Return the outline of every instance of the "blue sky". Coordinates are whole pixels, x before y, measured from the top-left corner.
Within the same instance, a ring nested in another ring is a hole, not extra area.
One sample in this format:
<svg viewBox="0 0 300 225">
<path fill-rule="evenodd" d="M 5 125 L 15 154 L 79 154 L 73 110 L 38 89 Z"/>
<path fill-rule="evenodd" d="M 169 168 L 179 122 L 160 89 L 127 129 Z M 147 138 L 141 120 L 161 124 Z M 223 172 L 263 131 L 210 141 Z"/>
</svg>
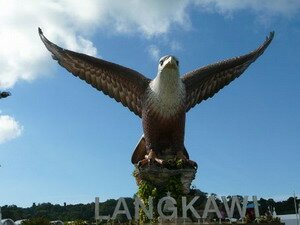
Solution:
<svg viewBox="0 0 300 225">
<path fill-rule="evenodd" d="M 41 27 L 48 38 L 63 47 L 97 56 L 134 69 L 153 79 L 156 74 L 158 57 L 171 53 L 179 58 L 181 74 L 210 63 L 247 53 L 261 44 L 270 31 L 275 30 L 275 38 L 267 50 L 243 75 L 210 99 L 197 106 L 187 114 L 185 144 L 192 160 L 198 162 L 199 168 L 193 184 L 203 191 L 220 195 L 256 195 L 260 197 L 280 199 L 300 193 L 299 165 L 300 127 L 300 87 L 299 65 L 300 51 L 300 3 L 296 1 L 236 1 L 205 0 L 175 1 L 126 1 L 126 5 L 117 1 L 51 1 L 40 3 L 28 0 L 21 8 L 18 1 L 0 2 L 0 51 L 0 90 L 12 91 L 12 97 L 0 100 L 0 205 L 11 204 L 30 206 L 33 202 L 72 203 L 84 203 L 93 201 L 95 196 L 99 196 L 101 201 L 111 198 L 133 196 L 137 189 L 132 173 L 134 168 L 130 161 L 132 152 L 142 133 L 141 120 L 127 109 L 70 74 L 53 61 L 37 35 L 37 26 Z"/>
</svg>

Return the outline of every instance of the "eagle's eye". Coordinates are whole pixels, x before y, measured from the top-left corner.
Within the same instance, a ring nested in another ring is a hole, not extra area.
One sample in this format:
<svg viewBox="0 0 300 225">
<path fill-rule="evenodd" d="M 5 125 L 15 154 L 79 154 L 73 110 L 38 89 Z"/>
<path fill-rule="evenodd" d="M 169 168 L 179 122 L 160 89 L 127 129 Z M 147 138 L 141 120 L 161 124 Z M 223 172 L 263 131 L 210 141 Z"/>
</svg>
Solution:
<svg viewBox="0 0 300 225">
<path fill-rule="evenodd" d="M 161 67 L 163 64 L 163 60 L 162 60 L 159 62 Z"/>
</svg>

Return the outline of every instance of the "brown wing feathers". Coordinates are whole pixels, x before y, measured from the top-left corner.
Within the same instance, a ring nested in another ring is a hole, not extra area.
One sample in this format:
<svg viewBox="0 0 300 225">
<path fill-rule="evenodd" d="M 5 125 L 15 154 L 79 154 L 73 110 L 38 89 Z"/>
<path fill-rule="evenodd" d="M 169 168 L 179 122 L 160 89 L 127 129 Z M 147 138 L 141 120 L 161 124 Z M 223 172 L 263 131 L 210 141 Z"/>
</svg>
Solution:
<svg viewBox="0 0 300 225">
<path fill-rule="evenodd" d="M 237 57 L 206 66 L 188 73 L 183 76 L 182 79 L 186 87 L 186 111 L 188 111 L 197 104 L 206 99 L 213 96 L 215 94 L 221 89 L 243 73 L 247 69 L 249 65 L 257 59 L 265 50 L 271 42 L 274 36 L 274 32 L 271 32 L 269 37 L 267 37 L 264 43 L 260 47 L 253 51 L 248 54 Z"/>
<path fill-rule="evenodd" d="M 64 49 L 54 44 L 47 39 L 39 27 L 39 34 L 43 42 L 47 48 L 52 54 L 53 59 L 57 60 L 60 65 L 76 76 L 80 77 L 95 88 L 110 96 L 127 107 L 137 115 L 141 117 L 142 103 L 145 91 L 149 84 L 150 80 L 139 73 L 131 69 L 109 62 L 89 56 L 84 54 L 78 53 Z M 243 73 L 251 63 L 255 61 L 265 50 L 271 42 L 274 36 L 274 32 L 271 32 L 270 35 L 260 47 L 248 54 L 209 65 L 185 74 L 182 78 L 186 88 L 186 111 L 188 111 L 198 103 L 214 95 L 221 89 Z"/>
<path fill-rule="evenodd" d="M 121 102 L 126 107 L 127 107 L 137 115 L 141 117 L 142 98 L 150 80 L 145 77 L 136 71 L 116 64 L 83 54 L 64 49 L 50 42 L 43 34 L 41 29 L 39 27 L 39 34 L 47 49 L 52 53 L 52 57 L 63 67 L 76 76 L 90 84 L 95 88 L 115 99 L 117 102 Z"/>
</svg>

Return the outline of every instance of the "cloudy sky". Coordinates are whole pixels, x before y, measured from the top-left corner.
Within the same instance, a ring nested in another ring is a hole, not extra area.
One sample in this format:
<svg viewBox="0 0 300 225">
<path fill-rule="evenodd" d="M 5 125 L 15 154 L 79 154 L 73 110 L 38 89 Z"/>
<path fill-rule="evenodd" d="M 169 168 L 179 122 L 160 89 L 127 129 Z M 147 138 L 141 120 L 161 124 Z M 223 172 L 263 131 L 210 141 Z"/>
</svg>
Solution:
<svg viewBox="0 0 300 225">
<path fill-rule="evenodd" d="M 36 28 L 41 27 L 48 38 L 62 47 L 99 57 L 134 69 L 152 78 L 156 75 L 157 61 L 164 54 L 174 54 L 180 59 L 182 74 L 210 63 L 249 52 L 261 44 L 270 31 L 275 30 L 275 39 L 263 56 L 248 69 L 244 75 L 214 97 L 190 111 L 187 117 L 185 144 L 192 159 L 199 163 L 199 168 L 194 185 L 203 191 L 220 195 L 240 194 L 279 198 L 289 196 L 295 191 L 300 194 L 299 166 L 300 122 L 299 86 L 300 80 L 300 2 L 296 0 L 189 0 L 143 1 L 131 0 L 125 1 L 99 0 L 81 1 L 77 0 L 45 1 L 34 1 L 0 0 L 0 91 L 10 90 L 12 97 L 0 100 L 0 205 L 9 204 L 29 206 L 34 202 L 72 203 L 91 202 L 96 195 L 102 200 L 134 195 L 137 186 L 132 175 L 133 167 L 130 162 L 132 152 L 142 132 L 140 120 L 128 110 L 71 75 L 52 60 L 39 38 Z"/>
</svg>

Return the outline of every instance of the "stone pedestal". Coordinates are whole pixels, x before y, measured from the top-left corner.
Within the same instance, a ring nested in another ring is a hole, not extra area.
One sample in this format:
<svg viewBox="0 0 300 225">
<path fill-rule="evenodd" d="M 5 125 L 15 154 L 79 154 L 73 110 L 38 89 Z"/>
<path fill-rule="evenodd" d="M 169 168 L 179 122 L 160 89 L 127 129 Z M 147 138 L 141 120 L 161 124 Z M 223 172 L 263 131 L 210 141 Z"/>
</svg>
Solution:
<svg viewBox="0 0 300 225">
<path fill-rule="evenodd" d="M 174 177 L 178 177 L 180 179 L 182 186 L 183 194 L 187 194 L 190 192 L 190 188 L 191 184 L 195 177 L 197 169 L 191 167 L 170 169 L 168 168 L 159 166 L 155 164 L 151 165 L 149 165 L 145 167 L 139 168 L 136 167 L 134 174 L 135 177 L 138 185 L 143 181 L 149 182 L 149 183 L 158 188 L 163 189 L 169 182 L 170 178 Z"/>
</svg>

